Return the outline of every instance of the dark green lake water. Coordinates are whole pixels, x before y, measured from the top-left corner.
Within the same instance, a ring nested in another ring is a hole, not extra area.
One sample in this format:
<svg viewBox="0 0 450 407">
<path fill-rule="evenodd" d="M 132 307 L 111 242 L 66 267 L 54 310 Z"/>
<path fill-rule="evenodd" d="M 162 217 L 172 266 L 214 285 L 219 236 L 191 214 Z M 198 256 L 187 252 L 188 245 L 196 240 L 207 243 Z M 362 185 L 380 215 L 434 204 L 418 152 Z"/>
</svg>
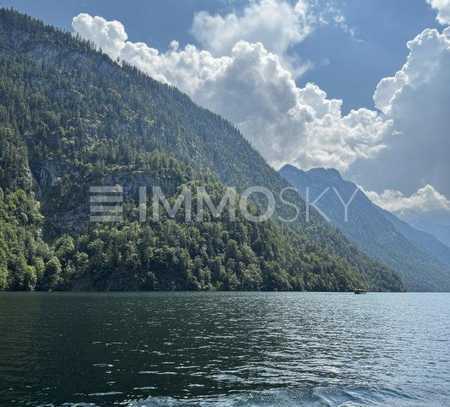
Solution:
<svg viewBox="0 0 450 407">
<path fill-rule="evenodd" d="M 371 294 L 360 296 L 348 294 L 292 293 L 158 293 L 154 294 L 0 294 L 0 406 L 278 406 L 450 406 L 450 294 Z"/>
</svg>

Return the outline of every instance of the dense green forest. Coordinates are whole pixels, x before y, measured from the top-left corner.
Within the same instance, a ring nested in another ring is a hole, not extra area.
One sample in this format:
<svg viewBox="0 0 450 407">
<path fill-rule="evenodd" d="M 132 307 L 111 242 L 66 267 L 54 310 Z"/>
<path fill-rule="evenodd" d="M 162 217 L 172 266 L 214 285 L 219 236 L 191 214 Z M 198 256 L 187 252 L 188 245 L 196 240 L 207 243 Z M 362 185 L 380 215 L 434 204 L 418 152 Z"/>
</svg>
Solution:
<svg viewBox="0 0 450 407">
<path fill-rule="evenodd" d="M 288 227 L 277 222 L 252 223 L 241 217 L 229 220 L 227 213 L 198 222 L 188 222 L 183 218 L 138 221 L 136 195 L 139 186 L 159 186 L 173 199 L 185 185 L 203 185 L 218 200 L 225 185 L 236 187 L 239 193 L 249 186 L 258 185 L 269 188 L 275 195 L 288 185 L 249 145 L 236 128 L 218 116 L 193 104 L 188 97 L 174 88 L 158 83 L 130 66 L 120 66 L 92 48 L 90 44 L 31 18 L 10 10 L 0 9 L 0 288 L 16 290 L 49 289 L 100 290 L 237 289 L 260 290 L 348 290 L 359 286 L 377 290 L 401 290 L 402 282 L 391 270 L 361 253 L 338 231 L 314 213 L 310 223 L 303 217 Z M 89 223 L 89 185 L 123 185 L 126 191 L 124 223 L 110 225 Z M 277 200 L 277 214 L 289 217 L 289 207 Z M 305 203 L 293 193 L 289 199 L 305 212 Z M 254 200 L 253 210 L 258 213 L 261 202 Z"/>
</svg>

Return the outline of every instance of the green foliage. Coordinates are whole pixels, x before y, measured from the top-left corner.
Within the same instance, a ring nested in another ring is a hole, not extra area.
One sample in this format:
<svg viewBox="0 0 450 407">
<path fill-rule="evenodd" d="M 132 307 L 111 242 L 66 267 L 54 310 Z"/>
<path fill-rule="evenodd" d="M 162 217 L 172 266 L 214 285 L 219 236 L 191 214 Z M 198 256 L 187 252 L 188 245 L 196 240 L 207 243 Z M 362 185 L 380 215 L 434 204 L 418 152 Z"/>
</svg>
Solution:
<svg viewBox="0 0 450 407">
<path fill-rule="evenodd" d="M 45 269 L 42 277 L 39 284 L 39 288 L 43 290 L 51 290 L 56 288 L 60 286 L 61 282 L 62 267 L 60 262 L 57 257 L 52 257 L 45 265 Z"/>
<path fill-rule="evenodd" d="M 41 264 L 48 257 L 50 252 L 48 247 L 40 237 L 39 228 L 42 221 L 38 203 L 24 191 L 19 189 L 14 192 L 0 194 L 0 289 L 25 290 L 31 290 L 35 288 L 42 269 Z"/>
<path fill-rule="evenodd" d="M 131 200 L 126 200 L 125 222 L 118 224 L 91 224 L 80 234 L 74 237 L 65 234 L 53 243 L 55 257 L 48 262 L 39 289 L 112 290 L 332 290 L 347 290 L 364 283 L 360 277 L 334 259 L 323 254 L 312 256 L 292 231 L 284 232 L 272 222 L 251 223 L 238 213 L 234 220 L 227 210 L 217 217 L 207 210 L 203 222 L 185 222 L 183 207 L 173 219 L 161 210 L 162 217 L 157 221 L 150 218 L 144 223 L 136 221 L 137 208 Z M 206 180 L 208 191 L 216 206 L 223 193 L 223 187 L 212 178 Z M 184 184 L 195 188 L 198 181 L 191 180 L 166 194 L 172 203 Z M 321 278 L 316 278 L 317 283 L 305 284 L 309 275 L 327 273 Z M 154 178 L 161 168 L 156 166 L 147 176 Z M 193 199 L 194 207 L 200 196 L 194 193 Z M 182 165 L 178 169 L 184 173 L 188 172 Z M 257 207 L 253 206 L 250 210 L 257 213 Z M 168 162 L 160 157 L 159 163 Z M 179 167 L 171 160 L 173 167 Z"/>
</svg>

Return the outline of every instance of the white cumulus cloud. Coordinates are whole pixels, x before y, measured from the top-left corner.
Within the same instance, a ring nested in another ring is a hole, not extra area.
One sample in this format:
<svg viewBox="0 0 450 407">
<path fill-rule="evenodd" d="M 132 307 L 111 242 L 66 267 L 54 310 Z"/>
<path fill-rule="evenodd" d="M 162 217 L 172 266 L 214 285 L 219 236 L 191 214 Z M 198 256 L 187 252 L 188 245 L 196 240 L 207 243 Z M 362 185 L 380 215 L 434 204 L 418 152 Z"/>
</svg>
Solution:
<svg viewBox="0 0 450 407">
<path fill-rule="evenodd" d="M 229 54 L 237 42 L 244 41 L 252 43 L 261 42 L 265 48 L 280 55 L 284 53 L 290 46 L 303 40 L 311 33 L 317 20 L 313 13 L 309 9 L 309 0 L 300 0 L 295 4 L 280 0 L 261 0 L 251 2 L 241 13 L 233 12 L 226 15 L 212 15 L 206 12 L 200 12 L 195 15 L 191 32 L 203 47 L 219 55 Z"/>
<path fill-rule="evenodd" d="M 114 60 L 120 55 L 121 50 L 128 38 L 123 24 L 117 21 L 108 21 L 101 17 L 93 17 L 85 13 L 81 13 L 73 19 L 72 24 L 75 31 L 82 37 L 91 41 L 98 46 Z"/>
<path fill-rule="evenodd" d="M 427 0 L 427 3 L 431 5 L 434 9 L 438 11 L 437 19 L 441 24 L 446 25 L 450 24 L 450 0 Z"/>
<path fill-rule="evenodd" d="M 384 140 L 386 147 L 375 159 L 359 161 L 352 166 L 349 174 L 360 184 L 371 190 L 397 189 L 411 194 L 422 185 L 430 184 L 446 195 L 450 197 L 450 185 L 448 181 L 450 170 L 450 117 L 449 113 L 450 99 L 450 27 L 440 32 L 434 29 L 426 29 L 413 40 L 408 43 L 409 55 L 405 64 L 394 76 L 384 79 L 379 83 L 374 96 L 375 104 L 391 122 L 395 136 Z"/>
<path fill-rule="evenodd" d="M 191 96 L 195 102 L 225 117 L 237 125 L 252 144 L 275 167 L 288 163 L 294 163 L 306 169 L 319 166 L 334 167 L 344 172 L 355 160 L 375 157 L 384 147 L 383 140 L 391 133 L 391 122 L 384 119 L 376 112 L 365 109 L 355 110 L 346 115 L 342 114 L 342 100 L 328 99 L 325 92 L 312 83 L 302 88 L 297 86 L 294 73 L 282 62 L 282 57 L 270 51 L 261 42 L 237 41 L 226 55 L 217 55 L 209 50 L 202 50 L 191 44 L 181 49 L 174 41 L 169 50 L 163 53 L 146 44 L 128 41 L 123 25 L 117 22 L 108 22 L 99 17 L 92 17 L 84 14 L 74 18 L 73 27 L 78 34 L 94 43 L 112 57 L 125 61 L 158 80 L 176 86 Z M 112 24 L 114 29 L 110 39 L 108 34 Z M 124 33 L 120 37 L 115 32 Z"/>
<path fill-rule="evenodd" d="M 436 84 L 437 75 L 440 74 L 447 57 L 450 50 L 450 28 L 447 28 L 442 34 L 434 29 L 427 29 L 424 31 L 413 40 L 408 42 L 407 46 L 410 52 L 406 62 L 402 69 L 395 74 L 395 76 L 382 79 L 376 89 L 374 96 L 374 100 L 377 107 L 385 113 L 395 115 L 397 111 L 393 111 L 405 95 L 406 91 L 422 87 L 427 88 Z"/>
<path fill-rule="evenodd" d="M 440 193 L 431 185 L 427 185 L 418 190 L 414 193 L 408 196 L 399 191 L 393 190 L 385 190 L 383 193 L 379 194 L 375 192 L 365 192 L 371 201 L 379 206 L 389 211 L 403 215 L 404 215 L 410 212 L 418 212 L 423 213 L 443 210 L 450 212 L 450 202 L 444 195 Z"/>
</svg>

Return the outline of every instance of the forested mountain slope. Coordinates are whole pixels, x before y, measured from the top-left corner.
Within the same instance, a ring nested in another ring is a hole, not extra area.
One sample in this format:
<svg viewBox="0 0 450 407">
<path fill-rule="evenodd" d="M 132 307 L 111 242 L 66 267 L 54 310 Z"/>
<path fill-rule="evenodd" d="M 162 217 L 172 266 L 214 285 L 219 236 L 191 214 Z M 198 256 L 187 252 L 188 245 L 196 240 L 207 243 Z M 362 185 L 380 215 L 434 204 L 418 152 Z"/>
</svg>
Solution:
<svg viewBox="0 0 450 407">
<path fill-rule="evenodd" d="M 360 189 L 357 193 L 348 208 L 348 222 L 345 218 L 345 208 L 333 188 L 339 193 L 343 201 L 347 203 L 357 189 L 356 185 L 343 179 L 336 170 L 319 168 L 306 171 L 287 165 L 280 170 L 280 174 L 305 196 L 308 187 L 312 201 L 328 188 L 331 188 L 320 200 L 317 205 L 344 234 L 367 254 L 385 263 L 399 272 L 408 290 L 419 291 L 450 291 L 450 249 L 430 235 L 415 229 L 399 219 L 394 215 L 374 205 Z"/>
<path fill-rule="evenodd" d="M 236 289 L 319 289 L 342 290 L 361 285 L 375 289 L 398 290 L 403 286 L 393 272 L 359 252 L 341 233 L 327 224 L 315 212 L 308 224 L 303 216 L 288 229 L 272 223 L 253 225 L 242 218 L 236 224 L 225 219 L 212 219 L 212 226 L 186 224 L 183 220 L 163 220 L 158 224 L 137 224 L 133 216 L 133 199 L 137 186 L 161 184 L 169 186 L 167 193 L 173 195 L 186 183 L 204 182 L 217 193 L 226 184 L 241 190 L 254 185 L 266 186 L 276 195 L 288 185 L 247 143 L 236 128 L 218 116 L 193 104 L 188 97 L 175 89 L 159 83 L 128 66 L 120 66 L 79 39 L 13 11 L 2 9 L 0 13 L 0 121 L 5 154 L 0 155 L 3 197 L 22 191 L 30 202 L 39 203 L 43 219 L 29 221 L 35 230 L 33 238 L 41 244 L 50 243 L 41 257 L 44 264 L 29 270 L 42 288 L 149 289 L 215 288 Z M 126 184 L 130 194 L 128 223 L 118 226 L 91 225 L 88 221 L 89 185 Z M 14 274 L 9 255 L 0 256 L 6 282 Z M 277 199 L 277 213 L 287 215 L 289 208 Z M 305 203 L 293 193 L 290 198 L 305 212 Z M 33 267 L 34 254 L 27 254 L 23 260 L 28 267 Z M 18 221 L 9 209 L 4 224 Z M 43 283 L 39 280 L 42 275 L 48 275 Z M 166 228 L 174 224 L 174 233 Z M 11 282 L 3 286 L 14 288 Z"/>
</svg>

